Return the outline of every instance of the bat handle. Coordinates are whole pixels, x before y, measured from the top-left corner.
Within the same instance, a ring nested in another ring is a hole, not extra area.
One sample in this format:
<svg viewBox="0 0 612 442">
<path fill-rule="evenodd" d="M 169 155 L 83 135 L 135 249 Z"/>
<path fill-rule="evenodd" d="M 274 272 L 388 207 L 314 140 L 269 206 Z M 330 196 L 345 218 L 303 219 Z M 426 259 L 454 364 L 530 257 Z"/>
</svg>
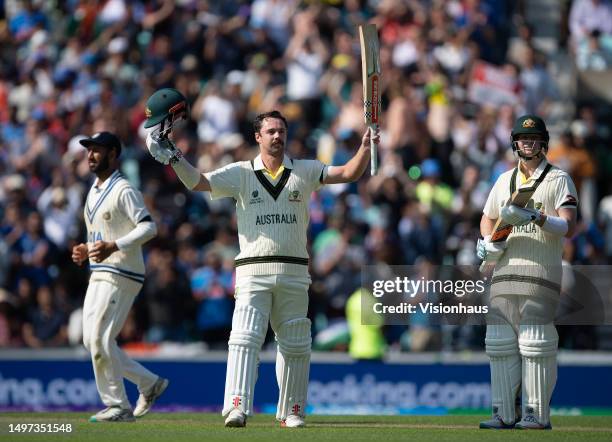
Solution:
<svg viewBox="0 0 612 442">
<path fill-rule="evenodd" d="M 479 267 L 479 271 L 480 273 L 484 273 L 488 265 L 487 261 L 483 261 L 480 265 Z"/>
<path fill-rule="evenodd" d="M 374 141 L 374 137 L 376 128 L 376 124 L 369 125 L 370 133 L 370 149 L 371 159 L 370 163 L 371 167 L 371 176 L 377 175 L 378 169 L 378 145 Z"/>
<path fill-rule="evenodd" d="M 479 268 L 480 273 L 487 273 L 495 266 L 498 261 L 488 261 L 484 260 L 480 265 Z"/>
</svg>

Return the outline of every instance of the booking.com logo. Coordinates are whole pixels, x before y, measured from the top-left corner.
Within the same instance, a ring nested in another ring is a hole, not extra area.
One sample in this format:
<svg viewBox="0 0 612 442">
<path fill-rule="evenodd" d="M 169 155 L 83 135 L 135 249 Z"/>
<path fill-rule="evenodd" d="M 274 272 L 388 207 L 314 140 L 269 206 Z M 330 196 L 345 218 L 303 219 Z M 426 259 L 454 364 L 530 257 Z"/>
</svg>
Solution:
<svg viewBox="0 0 612 442">
<path fill-rule="evenodd" d="M 400 382 L 380 381 L 372 374 L 366 374 L 359 380 L 353 375 L 346 375 L 342 380 L 325 382 L 313 380 L 309 382 L 308 400 L 311 405 L 358 405 L 365 404 L 373 406 L 389 406 L 406 408 L 423 407 L 465 408 L 489 408 L 491 399 L 490 385 L 486 383 L 426 382 L 420 386 L 412 382 Z"/>
<path fill-rule="evenodd" d="M 0 372 L 0 406 L 25 406 L 35 409 L 49 407 L 83 407 L 98 406 L 100 403 L 96 385 L 94 380 L 77 378 L 70 379 L 56 378 L 51 380 L 46 386 L 41 380 L 32 378 L 19 379 L 9 378 L 3 378 Z"/>
</svg>

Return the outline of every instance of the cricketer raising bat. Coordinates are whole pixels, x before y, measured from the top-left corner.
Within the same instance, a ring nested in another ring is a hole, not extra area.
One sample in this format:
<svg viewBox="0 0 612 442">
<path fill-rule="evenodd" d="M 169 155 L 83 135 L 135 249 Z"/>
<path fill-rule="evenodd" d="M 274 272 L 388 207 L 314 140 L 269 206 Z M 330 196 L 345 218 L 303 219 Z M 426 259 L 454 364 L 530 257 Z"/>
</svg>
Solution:
<svg viewBox="0 0 612 442">
<path fill-rule="evenodd" d="M 506 205 L 506 206 L 513 205 L 523 208 L 527 206 L 527 204 L 541 182 L 543 180 L 539 179 L 531 186 L 518 188 L 512 193 Z M 500 215 L 495 223 L 491 237 L 490 242 L 495 243 L 501 243 L 506 241 L 511 233 L 513 228 L 513 225 L 506 223 Z M 487 261 L 483 261 L 479 268 L 482 273 L 492 263 Z M 543 178 L 546 173 L 542 173 L 541 177 Z"/>
<path fill-rule="evenodd" d="M 378 127 L 380 120 L 381 105 L 380 92 L 380 74 L 381 76 L 378 35 L 376 25 L 370 24 L 359 26 L 360 45 L 361 49 L 363 93 L 364 107 L 364 116 L 365 124 L 370 128 L 371 134 L 371 175 L 376 175 L 378 168 L 378 147 L 374 140 L 374 131 Z"/>
</svg>

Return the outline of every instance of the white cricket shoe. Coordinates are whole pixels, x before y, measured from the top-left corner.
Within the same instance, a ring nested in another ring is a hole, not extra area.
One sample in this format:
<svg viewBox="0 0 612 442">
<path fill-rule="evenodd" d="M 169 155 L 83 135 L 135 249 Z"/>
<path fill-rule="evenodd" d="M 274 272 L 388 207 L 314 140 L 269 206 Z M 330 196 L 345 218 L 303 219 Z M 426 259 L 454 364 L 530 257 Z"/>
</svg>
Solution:
<svg viewBox="0 0 612 442">
<path fill-rule="evenodd" d="M 515 426 L 516 429 L 525 430 L 551 430 L 552 428 L 551 423 L 543 424 L 538 421 L 533 415 L 527 415 L 520 420 Z"/>
<path fill-rule="evenodd" d="M 141 417 L 148 413 L 157 398 L 165 391 L 169 384 L 169 380 L 159 377 L 158 379 L 147 393 L 143 394 L 143 393 L 140 394 L 135 408 L 133 413 L 135 417 Z"/>
<path fill-rule="evenodd" d="M 513 429 L 516 423 L 506 424 L 499 415 L 495 414 L 491 419 L 486 421 L 480 422 L 479 429 L 494 429 L 498 430 L 503 429 Z"/>
<path fill-rule="evenodd" d="M 289 414 L 285 420 L 281 421 L 281 427 L 288 428 L 300 428 L 305 426 L 305 421 L 303 417 L 293 414 Z"/>
<path fill-rule="evenodd" d="M 246 427 L 247 415 L 239 409 L 232 409 L 228 415 L 225 421 L 225 427 Z"/>
<path fill-rule="evenodd" d="M 94 415 L 90 417 L 89 422 L 134 422 L 135 418 L 131 410 L 132 409 L 122 408 L 119 406 L 112 406 L 104 409 L 100 411 Z"/>
</svg>

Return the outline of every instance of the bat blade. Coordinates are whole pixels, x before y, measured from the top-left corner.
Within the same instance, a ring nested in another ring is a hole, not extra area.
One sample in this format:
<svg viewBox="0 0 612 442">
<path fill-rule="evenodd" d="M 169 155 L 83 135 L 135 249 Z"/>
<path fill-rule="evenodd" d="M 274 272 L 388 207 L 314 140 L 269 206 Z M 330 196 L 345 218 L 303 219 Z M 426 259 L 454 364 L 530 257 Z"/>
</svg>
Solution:
<svg viewBox="0 0 612 442">
<path fill-rule="evenodd" d="M 364 115 L 364 122 L 370 128 L 372 137 L 374 131 L 378 126 L 380 122 L 381 105 L 380 92 L 380 77 L 381 73 L 378 34 L 376 26 L 372 24 L 368 24 L 359 26 L 360 45 L 361 50 Z M 378 168 L 378 161 L 377 154 L 378 146 L 373 142 L 371 142 L 371 174 L 375 175 Z"/>
<path fill-rule="evenodd" d="M 533 187 L 527 188 L 519 188 L 512 194 L 506 205 L 514 205 L 523 208 L 525 207 L 535 191 Z M 512 231 L 513 226 L 504 222 L 500 216 L 495 225 L 491 238 L 491 242 L 505 242 Z"/>
<path fill-rule="evenodd" d="M 520 188 L 514 191 L 505 206 L 514 205 L 523 208 L 525 207 L 533 195 L 537 187 L 538 186 L 530 186 L 532 187 Z M 506 241 L 512 232 L 514 226 L 503 221 L 500 215 L 497 220 L 494 226 L 490 241 L 493 243 L 502 243 Z M 483 261 L 480 267 L 481 272 L 485 271 L 488 266 L 492 264 L 490 261 Z"/>
</svg>

